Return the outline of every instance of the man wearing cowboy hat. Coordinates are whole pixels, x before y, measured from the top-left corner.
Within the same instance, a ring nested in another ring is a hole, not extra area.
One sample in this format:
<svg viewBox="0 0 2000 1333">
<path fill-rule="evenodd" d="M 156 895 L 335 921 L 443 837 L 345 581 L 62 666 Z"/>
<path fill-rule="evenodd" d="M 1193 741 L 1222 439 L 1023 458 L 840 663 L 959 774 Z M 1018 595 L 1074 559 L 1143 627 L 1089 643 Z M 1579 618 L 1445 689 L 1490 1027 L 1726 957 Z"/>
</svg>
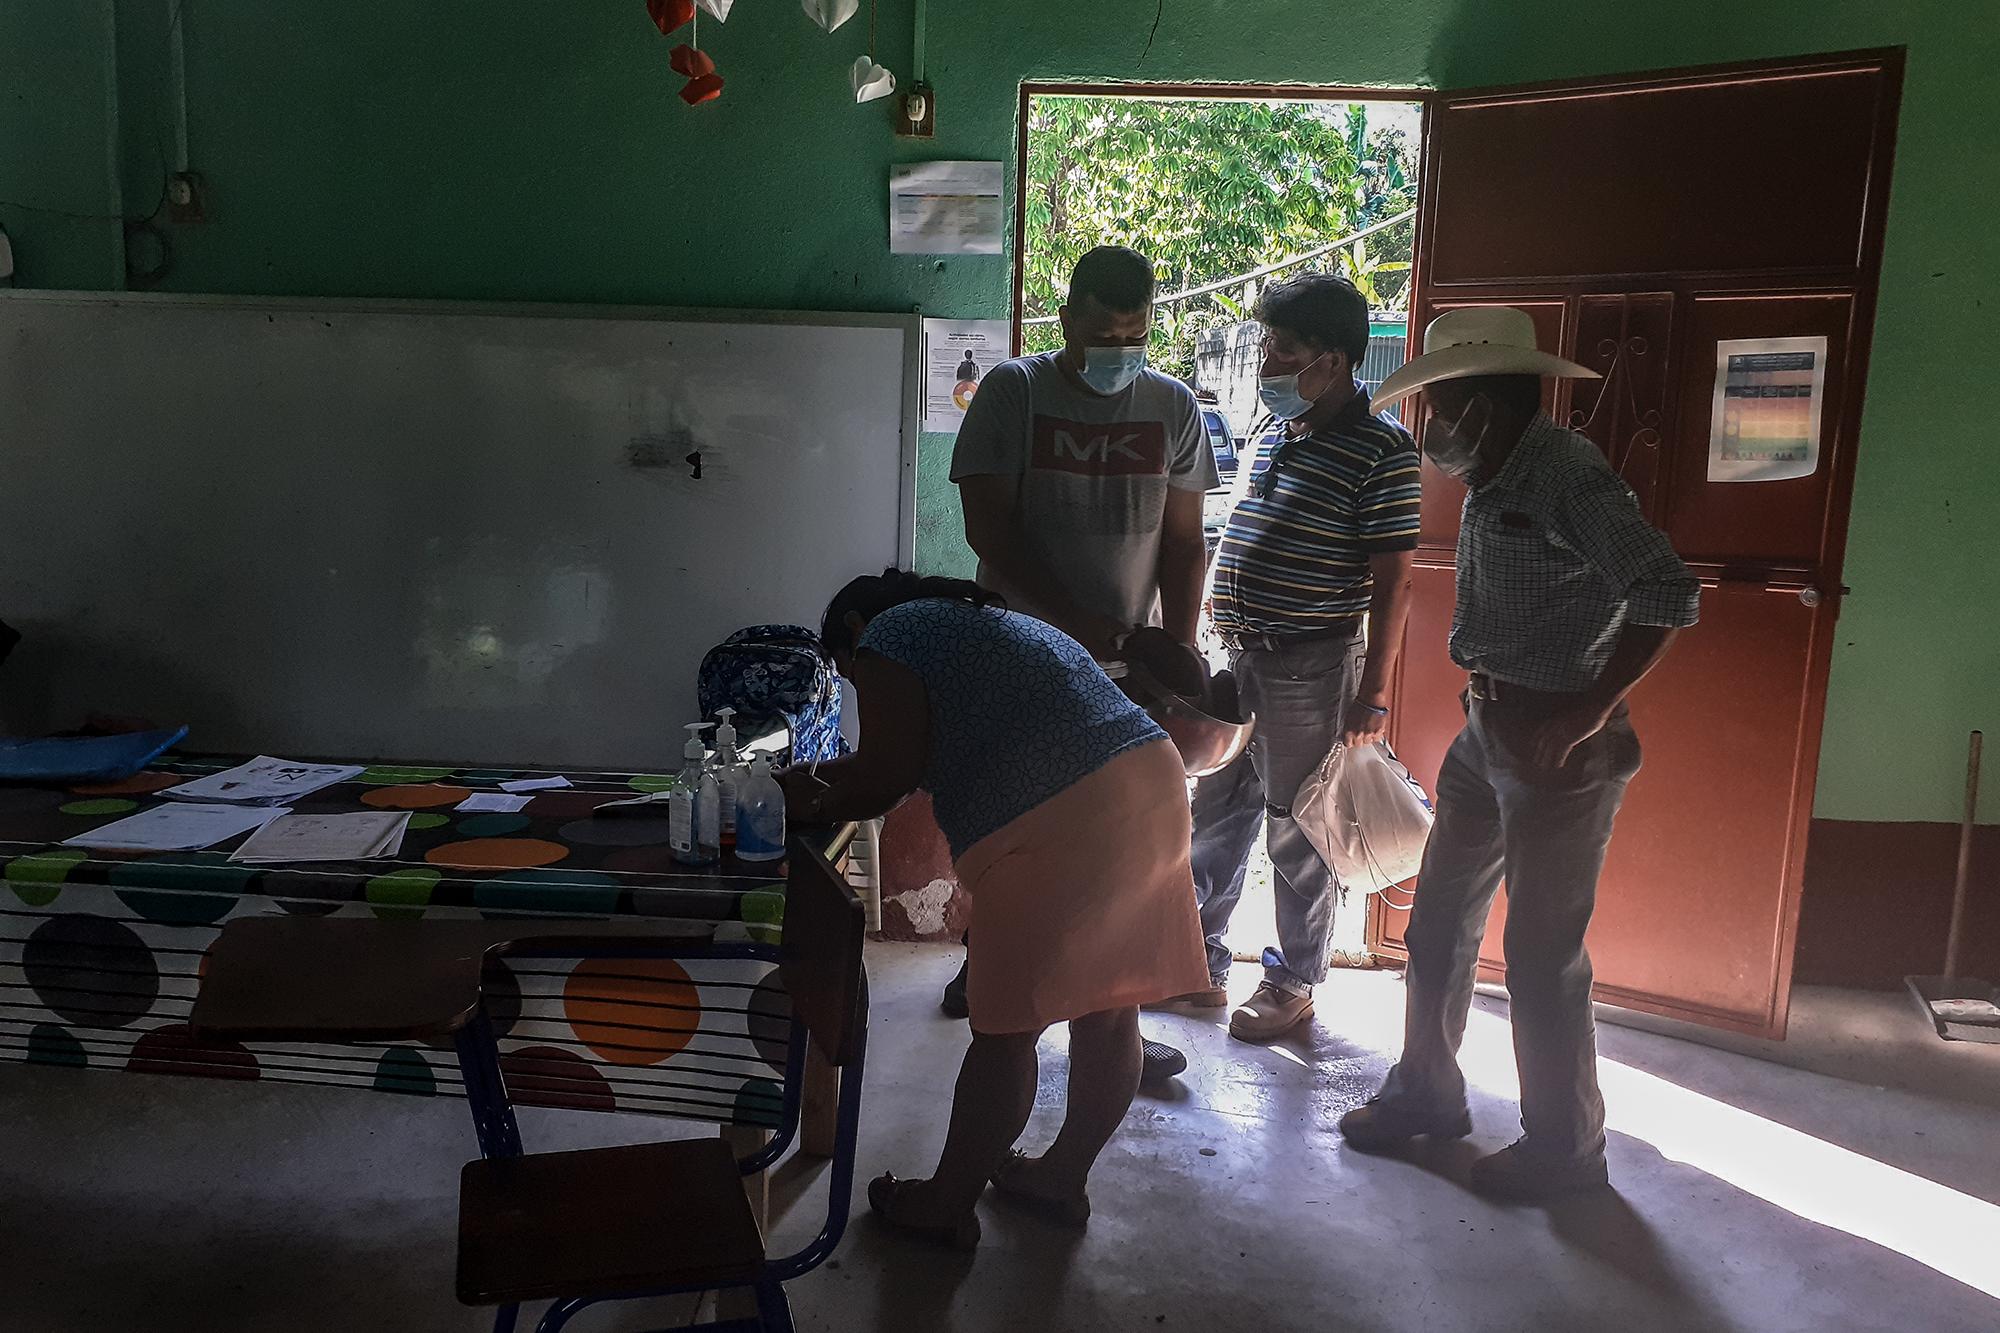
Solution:
<svg viewBox="0 0 2000 1333">
<path fill-rule="evenodd" d="M 1603 1106 L 1596 1077 L 1590 962 L 1583 942 L 1613 821 L 1641 758 L 1624 700 L 1698 613 L 1699 585 L 1591 440 L 1557 425 L 1539 409 L 1542 377 L 1595 378 L 1594 371 L 1537 350 L 1530 316 L 1511 308 L 1469 308 L 1441 314 L 1425 331 L 1425 352 L 1380 385 L 1378 403 L 1424 391 L 1432 412 L 1421 437 L 1425 457 L 1469 486 L 1458 537 L 1451 656 L 1470 673 L 1466 724 L 1444 758 L 1436 784 L 1436 814 L 1407 931 L 1406 1048 L 1377 1095 L 1340 1121 L 1347 1142 L 1364 1151 L 1390 1150 L 1420 1136 L 1461 1137 L 1471 1132 L 1464 1079 L 1457 1065 L 1487 910 L 1504 878 L 1508 894 L 1505 954 L 1524 1137 L 1473 1165 L 1472 1186 L 1485 1194 L 1530 1201 L 1607 1182 Z"/>
</svg>

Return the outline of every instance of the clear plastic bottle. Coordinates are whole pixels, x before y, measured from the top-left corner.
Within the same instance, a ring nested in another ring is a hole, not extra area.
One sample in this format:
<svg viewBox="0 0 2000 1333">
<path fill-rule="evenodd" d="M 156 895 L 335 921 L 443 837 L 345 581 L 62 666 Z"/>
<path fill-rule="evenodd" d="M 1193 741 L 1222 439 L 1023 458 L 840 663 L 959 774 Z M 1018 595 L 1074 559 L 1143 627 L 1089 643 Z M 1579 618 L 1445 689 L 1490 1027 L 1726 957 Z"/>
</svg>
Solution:
<svg viewBox="0 0 2000 1333">
<path fill-rule="evenodd" d="M 711 768 L 718 787 L 721 845 L 725 850 L 735 845 L 737 834 L 739 790 L 748 774 L 737 749 L 737 733 L 731 721 L 736 711 L 726 707 L 715 710 L 719 721 L 716 728 L 716 754 Z"/>
<path fill-rule="evenodd" d="M 786 854 L 787 830 L 784 792 L 772 774 L 768 758 L 760 755 L 753 763 L 739 795 L 739 813 L 736 852 L 738 859 L 749 862 L 764 862 L 782 859 Z"/>
<path fill-rule="evenodd" d="M 700 857 L 699 864 L 713 864 L 721 859 L 721 842 L 719 786 L 712 772 L 704 772 L 701 777 L 695 805 L 695 819 L 697 831 L 697 850 Z"/>
<path fill-rule="evenodd" d="M 669 844 L 672 857 L 681 864 L 702 865 L 715 863 L 720 857 L 719 793 L 714 777 L 705 770 L 707 751 L 700 734 L 710 723 L 686 724 L 689 737 L 684 747 L 684 764 L 669 800 Z"/>
</svg>

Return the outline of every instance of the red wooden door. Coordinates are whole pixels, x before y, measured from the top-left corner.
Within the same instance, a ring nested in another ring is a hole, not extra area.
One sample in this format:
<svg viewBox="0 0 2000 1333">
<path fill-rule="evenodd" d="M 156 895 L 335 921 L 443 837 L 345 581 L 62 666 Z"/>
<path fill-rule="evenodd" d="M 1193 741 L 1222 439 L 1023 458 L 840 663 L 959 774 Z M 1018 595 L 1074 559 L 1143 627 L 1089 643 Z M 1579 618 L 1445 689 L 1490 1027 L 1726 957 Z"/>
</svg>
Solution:
<svg viewBox="0 0 2000 1333">
<path fill-rule="evenodd" d="M 1601 1000 L 1762 1035 L 1782 1036 L 1841 567 L 1900 83 L 1901 53 L 1875 53 L 1437 97 L 1428 118 L 1411 341 L 1435 313 L 1461 305 L 1512 304 L 1533 314 L 1545 346 L 1599 370 L 1605 378 L 1551 386 L 1550 411 L 1598 443 L 1704 583 L 1702 617 L 1631 703 L 1647 759 L 1619 819 L 1590 936 Z M 1711 410 L 1720 342 L 1800 336 L 1826 338 L 1818 465 L 1807 477 L 1749 482 L 1710 480 Z M 1397 748 L 1427 787 L 1463 717 L 1456 699 L 1465 679 L 1447 657 L 1460 487 L 1427 467 L 1415 601 L 1394 716 Z M 1371 936 L 1380 953 L 1399 956 L 1408 895 L 1393 891 L 1371 907 Z M 1503 899 L 1490 923 L 1482 966 L 1499 976 Z"/>
</svg>

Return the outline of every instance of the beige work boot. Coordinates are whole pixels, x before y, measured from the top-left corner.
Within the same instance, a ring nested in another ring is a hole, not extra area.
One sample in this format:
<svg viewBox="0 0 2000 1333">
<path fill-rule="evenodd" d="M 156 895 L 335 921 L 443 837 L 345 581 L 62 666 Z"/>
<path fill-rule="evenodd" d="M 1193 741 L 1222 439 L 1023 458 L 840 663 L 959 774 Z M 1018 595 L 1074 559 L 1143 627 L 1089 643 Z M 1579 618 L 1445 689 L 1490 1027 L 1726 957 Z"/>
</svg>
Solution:
<svg viewBox="0 0 2000 1333">
<path fill-rule="evenodd" d="M 1267 980 L 1260 985 L 1253 995 L 1233 1012 L 1230 1024 L 1231 1036 L 1246 1042 L 1267 1044 L 1314 1016 L 1314 1002 L 1310 992 L 1291 992 Z"/>
</svg>

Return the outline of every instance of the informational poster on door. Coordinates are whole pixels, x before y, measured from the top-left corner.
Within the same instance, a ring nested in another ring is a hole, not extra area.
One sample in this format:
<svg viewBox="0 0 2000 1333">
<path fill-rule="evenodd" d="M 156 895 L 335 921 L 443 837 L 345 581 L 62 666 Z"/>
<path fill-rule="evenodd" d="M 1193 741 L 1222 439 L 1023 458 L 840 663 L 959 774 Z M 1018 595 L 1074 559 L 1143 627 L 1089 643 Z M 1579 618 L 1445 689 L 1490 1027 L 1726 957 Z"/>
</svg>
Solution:
<svg viewBox="0 0 2000 1333">
<path fill-rule="evenodd" d="M 924 431 L 955 435 L 980 382 L 996 366 L 1009 357 L 1011 325 L 1005 321 L 927 319 L 923 322 L 925 369 Z"/>
<path fill-rule="evenodd" d="M 1718 341 L 1707 477 L 1714 482 L 1753 482 L 1809 477 L 1818 469 L 1828 341 L 1825 336 L 1775 338 Z"/>
</svg>

